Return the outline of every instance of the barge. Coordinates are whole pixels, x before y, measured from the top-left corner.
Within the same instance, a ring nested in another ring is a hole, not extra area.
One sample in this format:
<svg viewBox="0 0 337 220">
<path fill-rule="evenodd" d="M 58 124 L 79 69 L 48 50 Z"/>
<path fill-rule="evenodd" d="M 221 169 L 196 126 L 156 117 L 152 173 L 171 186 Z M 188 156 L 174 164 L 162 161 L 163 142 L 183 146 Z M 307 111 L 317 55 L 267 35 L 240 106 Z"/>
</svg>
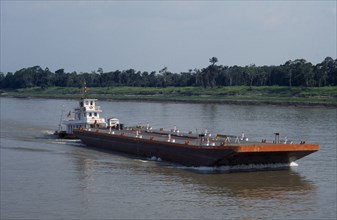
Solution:
<svg viewBox="0 0 337 220">
<path fill-rule="evenodd" d="M 319 150 L 319 145 L 315 144 L 299 143 L 284 143 L 278 142 L 268 143 L 263 140 L 260 142 L 252 142 L 240 137 L 230 136 L 218 135 L 213 138 L 203 134 L 194 135 L 190 133 L 173 133 L 172 131 L 154 130 L 133 127 L 121 130 L 87 129 L 82 129 L 74 130 L 74 134 L 85 144 L 92 147 L 110 150 L 128 154 L 137 155 L 150 158 L 153 157 L 187 166 L 192 166 L 196 167 L 203 166 L 224 166 L 247 165 L 288 164 Z M 279 134 L 275 134 L 277 140 Z"/>
</svg>

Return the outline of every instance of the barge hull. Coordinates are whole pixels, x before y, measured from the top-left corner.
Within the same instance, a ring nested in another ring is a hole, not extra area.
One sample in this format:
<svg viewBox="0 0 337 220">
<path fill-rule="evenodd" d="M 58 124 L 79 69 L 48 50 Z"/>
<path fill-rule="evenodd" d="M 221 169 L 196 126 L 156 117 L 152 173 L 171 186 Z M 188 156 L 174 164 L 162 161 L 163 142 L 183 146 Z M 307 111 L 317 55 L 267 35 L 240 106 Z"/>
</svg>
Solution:
<svg viewBox="0 0 337 220">
<path fill-rule="evenodd" d="M 261 164 L 288 164 L 308 155 L 318 150 L 318 145 L 306 145 L 294 144 L 290 147 L 286 145 L 285 146 L 272 144 L 249 145 L 211 146 L 198 146 L 191 144 L 180 144 L 139 138 L 120 135 L 112 135 L 107 133 L 103 133 L 81 130 L 75 130 L 74 134 L 88 146 L 108 150 L 145 157 L 157 157 L 163 160 L 172 162 L 188 166 L 193 166 L 197 167 L 202 166 L 222 166 L 226 165 L 233 166 L 238 165 Z"/>
</svg>

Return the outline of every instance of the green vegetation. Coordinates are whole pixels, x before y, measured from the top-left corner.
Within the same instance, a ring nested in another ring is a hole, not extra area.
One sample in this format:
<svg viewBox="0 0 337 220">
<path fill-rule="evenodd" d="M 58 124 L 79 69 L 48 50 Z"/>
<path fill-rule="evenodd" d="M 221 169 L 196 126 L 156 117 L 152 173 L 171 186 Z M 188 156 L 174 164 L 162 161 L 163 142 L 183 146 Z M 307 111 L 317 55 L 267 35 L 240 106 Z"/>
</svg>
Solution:
<svg viewBox="0 0 337 220">
<path fill-rule="evenodd" d="M 191 69 L 187 72 L 175 73 L 170 72 L 165 66 L 161 71 L 143 72 L 132 69 L 119 71 L 104 72 L 102 68 L 90 73 L 78 73 L 74 72 L 68 73 L 62 69 L 52 72 L 47 68 L 43 69 L 39 66 L 24 68 L 13 73 L 0 73 L 0 96 L 31 97 L 66 98 L 80 98 L 80 89 L 85 83 L 90 89 L 90 96 L 101 99 L 127 100 L 201 102 L 248 104 L 311 105 L 337 106 L 337 60 L 327 56 L 321 63 L 315 65 L 303 59 L 290 60 L 280 66 L 257 66 L 253 64 L 242 67 L 238 66 L 230 66 L 215 65 L 219 61 L 215 56 L 209 59 L 210 65 L 201 69 Z"/>
<path fill-rule="evenodd" d="M 208 88 L 198 87 L 168 87 L 164 88 L 150 87 L 97 87 L 89 88 L 89 97 L 96 98 L 102 100 L 159 101 L 192 102 L 205 103 L 222 103 L 245 104 L 266 104 L 289 105 L 300 105 L 337 106 L 337 86 L 331 87 L 298 87 L 266 86 L 254 87 L 240 86 L 229 86 L 225 87 Z M 44 89 L 37 87 L 4 91 L 1 96 L 22 97 L 57 98 L 80 98 L 81 89 L 74 87 L 52 87 Z"/>
<path fill-rule="evenodd" d="M 84 80 L 89 87 L 116 87 L 120 86 L 141 87 L 193 87 L 214 88 L 228 86 L 276 86 L 299 87 L 316 87 L 337 86 L 337 60 L 330 57 L 325 58 L 321 63 L 314 65 L 303 59 L 299 59 L 292 61 L 287 61 L 285 64 L 277 66 L 262 66 L 258 67 L 253 64 L 242 67 L 238 66 L 230 66 L 215 65 L 218 61 L 217 57 L 213 57 L 208 61 L 212 64 L 202 69 L 191 69 L 187 72 L 175 73 L 170 72 L 166 67 L 161 70 L 157 73 L 154 71 L 150 72 L 143 72 L 132 69 L 120 71 L 119 70 L 106 72 L 101 68 L 90 73 L 82 73 L 78 74 L 75 72 L 67 73 L 62 69 L 52 72 L 47 68 L 43 69 L 39 66 L 24 68 L 13 73 L 0 73 L 0 89 L 13 89 L 37 87 L 45 88 L 57 86 L 62 87 L 82 87 Z"/>
</svg>

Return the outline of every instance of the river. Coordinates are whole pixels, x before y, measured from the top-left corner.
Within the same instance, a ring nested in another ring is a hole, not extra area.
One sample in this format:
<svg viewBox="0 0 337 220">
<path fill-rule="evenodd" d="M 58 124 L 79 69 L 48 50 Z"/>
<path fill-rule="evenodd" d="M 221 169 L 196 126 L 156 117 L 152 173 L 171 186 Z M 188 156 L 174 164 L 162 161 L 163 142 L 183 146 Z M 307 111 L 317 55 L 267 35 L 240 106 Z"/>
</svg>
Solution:
<svg viewBox="0 0 337 220">
<path fill-rule="evenodd" d="M 295 142 L 305 141 L 320 144 L 321 150 L 297 161 L 297 166 L 293 166 L 286 170 L 246 172 L 230 172 L 225 168 L 190 168 L 147 158 L 135 158 L 119 154 L 99 151 L 83 145 L 80 141 L 56 139 L 51 135 L 58 127 L 62 111 L 64 115 L 78 105 L 76 100 L 0 98 L 1 112 L 1 129 L 0 156 L 1 168 L 0 219 L 7 219 L 336 219 L 336 127 L 337 123 L 336 108 L 232 105 L 103 101 L 97 103 L 102 107 L 104 116 L 116 116 L 123 124 L 132 125 L 149 123 L 153 127 L 173 128 L 174 126 L 183 131 L 208 129 L 213 134 L 221 133 L 239 135 L 244 132 L 247 137 L 253 140 L 273 140 L 275 132 L 279 132 L 282 138 L 286 137 Z"/>
</svg>

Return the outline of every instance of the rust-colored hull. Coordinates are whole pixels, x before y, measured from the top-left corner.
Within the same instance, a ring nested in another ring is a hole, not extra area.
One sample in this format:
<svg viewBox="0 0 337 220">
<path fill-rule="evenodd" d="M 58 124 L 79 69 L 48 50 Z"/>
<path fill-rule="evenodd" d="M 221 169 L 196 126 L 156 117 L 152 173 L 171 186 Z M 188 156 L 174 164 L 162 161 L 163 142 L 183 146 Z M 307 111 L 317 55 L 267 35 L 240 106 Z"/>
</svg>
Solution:
<svg viewBox="0 0 337 220">
<path fill-rule="evenodd" d="M 111 150 L 128 154 L 137 155 L 147 157 L 151 157 L 155 156 L 164 160 L 188 166 L 220 166 L 227 165 L 231 166 L 238 165 L 261 164 L 283 164 L 293 162 L 301 158 L 319 150 L 319 145 L 315 144 L 270 144 L 266 143 L 244 144 L 236 144 L 216 146 L 200 146 L 188 143 L 181 144 L 156 140 L 152 138 L 144 138 L 132 137 L 124 135 L 119 135 L 81 130 L 77 130 L 73 133 L 87 145 L 93 147 Z"/>
</svg>

